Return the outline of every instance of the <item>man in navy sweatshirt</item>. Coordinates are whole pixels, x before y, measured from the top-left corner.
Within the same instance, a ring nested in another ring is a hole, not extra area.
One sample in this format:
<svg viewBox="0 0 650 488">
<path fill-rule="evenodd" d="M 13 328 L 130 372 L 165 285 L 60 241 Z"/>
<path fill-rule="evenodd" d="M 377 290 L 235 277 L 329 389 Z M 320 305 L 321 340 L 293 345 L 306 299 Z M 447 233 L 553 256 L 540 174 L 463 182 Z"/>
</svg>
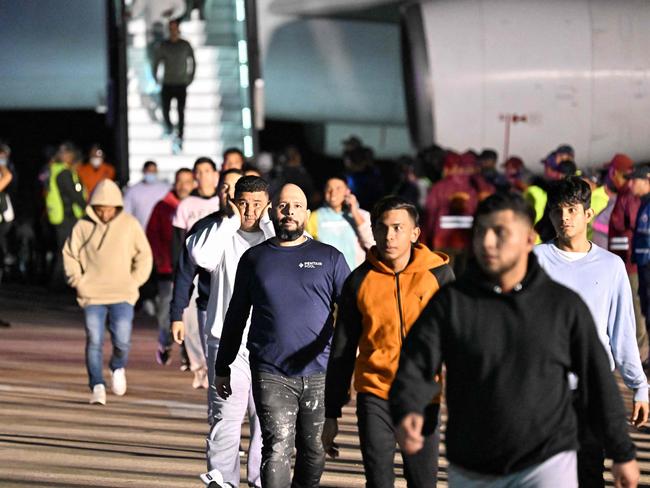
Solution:
<svg viewBox="0 0 650 488">
<path fill-rule="evenodd" d="M 349 272 L 344 256 L 333 247 L 311 239 L 304 232 L 304 226 L 309 214 L 306 195 L 297 185 L 286 184 L 274 200 L 270 213 L 277 236 L 246 251 L 239 262 L 232 296 L 224 322 L 215 366 L 217 393 L 225 399 L 232 393 L 230 385 L 230 366 L 236 358 L 249 315 L 252 309 L 247 345 L 250 355 L 253 394 L 262 432 L 262 485 L 267 488 L 318 487 L 325 462 L 321 437 L 324 421 L 324 399 L 325 377 L 331 342 L 335 306 Z M 291 477 L 291 457 L 295 446 L 297 450 L 293 481 Z"/>
<path fill-rule="evenodd" d="M 443 362 L 446 366 L 446 395 L 448 410 L 446 437 L 449 487 L 491 487 L 511 486 L 576 488 L 578 484 L 576 451 L 578 446 L 575 406 L 588 413 L 588 422 L 603 439 L 606 453 L 614 462 L 612 470 L 616 486 L 637 487 L 640 470 L 635 459 L 635 447 L 628 434 L 624 407 L 604 349 L 600 343 L 590 311 L 576 293 L 549 278 L 531 252 L 536 238 L 533 228 L 534 212 L 519 195 L 501 193 L 493 195 L 480 203 L 474 219 L 473 247 L 476 260 L 457 281 L 445 287 L 431 299 L 407 336 L 400 357 L 400 364 L 389 397 L 399 445 L 407 453 L 417 452 L 422 446 L 423 411 L 435 392 L 434 376 Z M 575 399 L 568 385 L 568 371 L 574 371 L 580 379 Z"/>
</svg>

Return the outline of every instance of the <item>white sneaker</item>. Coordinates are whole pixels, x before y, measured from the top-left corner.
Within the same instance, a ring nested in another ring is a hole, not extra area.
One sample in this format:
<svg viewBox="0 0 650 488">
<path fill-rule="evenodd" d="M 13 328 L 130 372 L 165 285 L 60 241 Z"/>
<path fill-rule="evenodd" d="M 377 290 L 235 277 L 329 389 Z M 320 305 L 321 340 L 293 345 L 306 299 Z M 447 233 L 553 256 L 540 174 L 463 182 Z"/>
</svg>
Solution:
<svg viewBox="0 0 650 488">
<path fill-rule="evenodd" d="M 122 396 L 126 393 L 127 389 L 127 383 L 124 368 L 120 368 L 112 371 L 112 392 L 118 396 Z"/>
<path fill-rule="evenodd" d="M 93 388 L 92 395 L 90 400 L 90 404 L 95 404 L 106 405 L 106 395 L 105 386 L 102 384 L 96 384 Z"/>
<path fill-rule="evenodd" d="M 231 485 L 224 483 L 223 477 L 219 470 L 213 469 L 212 471 L 200 475 L 200 478 L 205 484 L 208 488 L 223 488 Z"/>
</svg>

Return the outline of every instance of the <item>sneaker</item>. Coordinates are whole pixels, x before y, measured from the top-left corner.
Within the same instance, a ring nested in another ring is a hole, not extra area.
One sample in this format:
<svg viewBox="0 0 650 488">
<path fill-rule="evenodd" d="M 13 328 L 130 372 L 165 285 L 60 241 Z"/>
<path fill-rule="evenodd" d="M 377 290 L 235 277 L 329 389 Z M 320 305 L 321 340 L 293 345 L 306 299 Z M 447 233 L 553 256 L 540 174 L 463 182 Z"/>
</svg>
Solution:
<svg viewBox="0 0 650 488">
<path fill-rule="evenodd" d="M 95 404 L 106 405 L 106 396 L 105 385 L 101 384 L 94 385 L 90 401 L 89 404 Z"/>
<path fill-rule="evenodd" d="M 1 319 L 0 320 L 0 327 L 4 328 L 8 328 L 12 325 L 10 323 Z"/>
<path fill-rule="evenodd" d="M 194 372 L 194 378 L 191 386 L 195 389 L 203 388 L 206 389 L 208 388 L 208 382 L 207 371 L 204 367 L 195 371 Z"/>
<path fill-rule="evenodd" d="M 201 474 L 200 479 L 206 484 L 208 488 L 222 488 L 226 486 L 223 479 L 223 476 L 218 469 L 213 469 L 207 473 Z"/>
<path fill-rule="evenodd" d="M 127 383 L 124 368 L 118 368 L 112 372 L 112 391 L 115 395 L 119 396 L 123 396 L 126 392 L 127 388 Z"/>
<path fill-rule="evenodd" d="M 145 299 L 142 303 L 142 309 L 144 313 L 151 317 L 154 317 L 156 313 L 156 309 L 153 300 L 149 299 Z"/>
<path fill-rule="evenodd" d="M 168 365 L 171 363 L 171 359 L 170 355 L 171 351 L 171 347 L 165 347 L 158 343 L 158 347 L 156 351 L 156 362 L 161 365 Z"/>
</svg>

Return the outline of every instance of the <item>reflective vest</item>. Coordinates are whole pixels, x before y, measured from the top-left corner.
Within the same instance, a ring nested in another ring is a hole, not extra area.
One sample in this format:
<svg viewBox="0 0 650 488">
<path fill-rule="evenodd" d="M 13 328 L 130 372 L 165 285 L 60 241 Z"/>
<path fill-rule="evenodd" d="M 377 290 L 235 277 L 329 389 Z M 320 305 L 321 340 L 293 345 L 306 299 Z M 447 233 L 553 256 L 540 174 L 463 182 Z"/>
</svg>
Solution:
<svg viewBox="0 0 650 488">
<path fill-rule="evenodd" d="M 592 240 L 594 228 L 598 231 L 605 231 L 606 234 L 608 230 L 608 221 L 607 224 L 607 228 L 603 229 L 603 224 L 599 224 L 597 217 L 608 207 L 609 201 L 609 196 L 606 191 L 604 186 L 599 186 L 591 193 L 591 208 L 593 209 L 595 217 L 588 226 L 588 239 Z"/>
<path fill-rule="evenodd" d="M 50 165 L 47 192 L 45 200 L 49 222 L 53 225 L 58 225 L 62 223 L 65 215 L 65 210 L 63 200 L 57 182 L 57 178 L 60 173 L 66 169 L 70 170 L 75 185 L 80 185 L 79 179 L 76 171 L 68 167 L 65 163 L 59 162 L 55 162 Z M 83 217 L 85 210 L 75 203 L 72 203 L 72 209 L 73 213 L 77 219 Z"/>
<path fill-rule="evenodd" d="M 639 266 L 647 266 L 650 262 L 650 196 L 645 196 L 642 200 L 642 204 L 638 212 L 637 216 L 635 229 L 633 237 L 633 261 Z"/>
</svg>

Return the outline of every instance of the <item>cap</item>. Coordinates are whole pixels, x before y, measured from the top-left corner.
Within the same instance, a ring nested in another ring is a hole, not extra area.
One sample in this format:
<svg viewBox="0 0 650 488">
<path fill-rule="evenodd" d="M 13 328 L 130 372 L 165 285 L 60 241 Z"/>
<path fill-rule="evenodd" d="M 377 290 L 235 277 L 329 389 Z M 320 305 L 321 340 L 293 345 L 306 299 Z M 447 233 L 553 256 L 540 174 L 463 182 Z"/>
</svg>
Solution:
<svg viewBox="0 0 650 488">
<path fill-rule="evenodd" d="M 540 163 L 556 171 L 559 169 L 556 157 L 556 152 L 554 151 L 550 153 L 549 153 L 546 158 L 541 160 Z"/>
<path fill-rule="evenodd" d="M 453 151 L 447 151 L 445 156 L 443 165 L 445 170 L 448 170 L 460 167 L 461 165 L 461 158 L 458 154 Z"/>
<path fill-rule="evenodd" d="M 641 179 L 650 178 L 650 165 L 642 165 L 636 167 L 629 173 L 624 177 L 627 179 Z"/>
<path fill-rule="evenodd" d="M 558 154 L 567 154 L 573 157 L 574 155 L 574 150 L 571 146 L 567 144 L 559 145 L 555 152 Z"/>
<path fill-rule="evenodd" d="M 474 152 L 470 151 L 467 151 L 460 155 L 460 167 L 465 168 L 472 168 L 476 167 L 477 163 L 477 158 Z"/>
<path fill-rule="evenodd" d="M 632 170 L 634 164 L 631 158 L 624 154 L 619 153 L 614 156 L 609 165 L 609 166 L 618 171 L 628 171 Z"/>
</svg>

